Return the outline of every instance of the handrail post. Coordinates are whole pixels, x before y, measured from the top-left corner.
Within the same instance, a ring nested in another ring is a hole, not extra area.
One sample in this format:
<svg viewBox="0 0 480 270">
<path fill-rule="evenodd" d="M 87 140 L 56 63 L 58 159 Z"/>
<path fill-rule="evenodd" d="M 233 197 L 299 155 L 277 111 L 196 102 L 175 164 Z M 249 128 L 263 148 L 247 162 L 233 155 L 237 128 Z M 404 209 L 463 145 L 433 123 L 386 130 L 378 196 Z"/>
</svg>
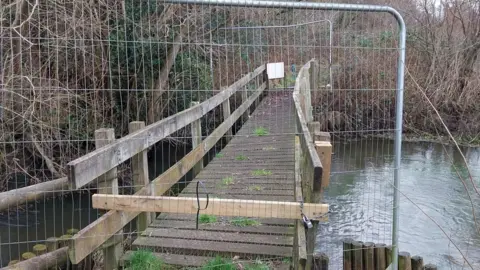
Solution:
<svg viewBox="0 0 480 270">
<path fill-rule="evenodd" d="M 309 73 L 310 79 L 310 89 L 311 97 L 310 104 L 312 104 L 312 100 L 315 102 L 318 97 L 318 93 L 319 87 L 318 83 L 319 71 L 319 65 L 318 61 L 314 60 L 312 60 L 310 64 L 310 75 Z M 313 116 L 312 119 L 313 121 Z"/>
<path fill-rule="evenodd" d="M 191 127 L 192 145 L 192 149 L 194 149 L 199 145 L 201 144 L 202 140 L 201 119 L 202 118 L 199 118 L 191 123 Z M 193 176 L 196 176 L 203 168 L 203 157 L 193 168 Z M 196 106 L 197 105 L 201 103 L 197 102 L 191 102 L 190 107 Z"/>
<path fill-rule="evenodd" d="M 139 153 L 132 157 L 132 165 L 133 182 L 135 194 L 142 188 L 148 185 L 149 183 L 148 167 L 147 150 L 143 150 L 143 151 Z M 140 213 L 136 219 L 137 229 L 139 233 L 145 230 L 147 227 L 155 217 L 155 213 Z M 144 128 L 146 123 L 142 121 L 135 121 L 129 123 L 129 133 L 133 133 Z M 151 186 L 150 192 L 153 196 L 153 186 Z"/>
<path fill-rule="evenodd" d="M 241 90 L 241 104 L 245 103 L 248 97 L 247 86 L 244 86 Z M 244 123 L 248 120 L 249 114 L 249 109 L 247 109 L 243 115 L 242 118 L 242 122 Z"/>
<path fill-rule="evenodd" d="M 107 270 L 116 269 L 119 260 L 123 252 L 123 248 L 121 240 L 123 240 L 123 229 L 118 231 L 116 235 L 112 236 L 103 246 L 103 260 L 104 264 L 103 268 Z M 98 178 L 98 193 L 103 194 L 119 194 L 118 182 L 117 175 L 117 168 L 114 168 Z M 95 131 L 95 144 L 97 149 L 109 144 L 115 140 L 114 128 L 102 128 Z"/>
<path fill-rule="evenodd" d="M 224 121 L 229 118 L 231 114 L 230 99 L 226 99 L 222 104 L 222 108 L 223 120 Z M 228 142 L 229 142 L 233 135 L 232 130 L 230 127 L 225 134 L 226 140 Z"/>
</svg>

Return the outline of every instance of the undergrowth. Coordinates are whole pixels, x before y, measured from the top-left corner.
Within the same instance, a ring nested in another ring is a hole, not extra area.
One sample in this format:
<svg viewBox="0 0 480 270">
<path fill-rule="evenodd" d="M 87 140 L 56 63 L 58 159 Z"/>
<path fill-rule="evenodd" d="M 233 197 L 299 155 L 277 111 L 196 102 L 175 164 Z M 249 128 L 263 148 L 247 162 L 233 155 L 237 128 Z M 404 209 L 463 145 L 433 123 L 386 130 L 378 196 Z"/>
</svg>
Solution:
<svg viewBox="0 0 480 270">
<path fill-rule="evenodd" d="M 254 130 L 254 134 L 257 136 L 265 136 L 269 134 L 268 130 L 266 128 L 262 127 L 258 127 Z"/>
<path fill-rule="evenodd" d="M 259 226 L 260 224 L 260 222 L 256 220 L 248 218 L 243 217 L 240 217 L 230 220 L 230 223 L 236 226 L 242 227 L 255 226 Z"/>
<path fill-rule="evenodd" d="M 206 224 L 208 224 L 217 222 L 217 217 L 213 215 L 203 214 L 202 213 L 199 217 L 199 223 Z"/>
<path fill-rule="evenodd" d="M 147 250 L 136 250 L 131 254 L 130 261 L 129 261 L 127 269 L 130 270 L 148 270 L 169 269 L 173 269 L 167 266 L 161 259 L 156 257 L 151 251 Z"/>
<path fill-rule="evenodd" d="M 253 171 L 252 170 L 252 175 L 257 176 L 268 176 L 272 174 L 273 173 L 269 170 L 262 169 L 258 169 Z"/>
</svg>

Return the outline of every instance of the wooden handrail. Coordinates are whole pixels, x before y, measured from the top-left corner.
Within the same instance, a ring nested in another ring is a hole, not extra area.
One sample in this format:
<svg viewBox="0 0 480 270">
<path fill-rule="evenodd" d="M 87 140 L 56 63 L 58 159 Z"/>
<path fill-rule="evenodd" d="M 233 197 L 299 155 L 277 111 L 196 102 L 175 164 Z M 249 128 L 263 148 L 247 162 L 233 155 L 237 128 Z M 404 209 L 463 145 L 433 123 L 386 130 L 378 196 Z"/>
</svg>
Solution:
<svg viewBox="0 0 480 270">
<path fill-rule="evenodd" d="M 11 208 L 40 199 L 44 199 L 50 197 L 67 190 L 69 188 L 68 179 L 65 177 L 33 185 L 0 193 L 0 211 L 9 210 L 7 209 Z"/>
<path fill-rule="evenodd" d="M 300 180 L 300 184 L 296 183 L 300 190 L 296 190 L 296 201 L 301 200 L 307 203 L 318 203 L 322 184 L 323 167 L 319 156 L 317 153 L 313 139 L 308 127 L 308 123 L 312 123 L 313 121 L 311 98 L 311 89 L 316 87 L 310 83 L 316 82 L 316 79 L 310 81 L 311 63 L 315 63 L 316 59 L 312 59 L 303 66 L 297 76 L 293 94 L 293 100 L 296 111 L 297 124 L 298 144 L 295 157 L 298 171 L 296 173 L 296 181 Z M 318 226 L 318 222 L 312 220 L 312 228 L 305 231 L 298 228 L 301 224 L 297 224 L 297 234 L 295 234 L 296 252 L 294 255 L 296 266 L 301 269 L 313 269 L 313 254 L 315 245 L 316 233 Z M 316 76 L 314 71 L 312 76 Z M 304 244 L 304 238 L 306 243 Z"/>
<path fill-rule="evenodd" d="M 185 127 L 194 121 L 200 118 L 221 104 L 240 89 L 249 83 L 252 79 L 263 73 L 266 66 L 262 65 L 233 84 L 226 89 L 207 100 L 197 105 L 150 125 L 141 130 L 121 138 L 116 141 L 74 160 L 67 164 L 68 177 L 70 184 L 73 189 L 78 189 L 90 183 L 108 171 L 116 167 L 127 160 L 175 132 Z"/>
<path fill-rule="evenodd" d="M 305 155 L 308 167 L 312 170 L 312 178 L 303 179 L 310 188 L 304 191 L 304 197 L 310 198 L 312 190 L 319 191 L 321 187 L 322 174 L 323 170 L 322 164 L 316 151 L 314 142 L 307 125 L 308 122 L 313 120 L 311 113 L 311 108 L 310 91 L 311 89 L 309 75 L 310 63 L 316 60 L 311 60 L 302 67 L 297 77 L 293 94 L 293 98 L 296 110 L 297 124 L 297 131 L 300 137 L 300 144 L 303 156 Z M 310 118 L 310 120 L 306 119 Z"/>
<path fill-rule="evenodd" d="M 179 161 L 147 185 L 136 192 L 135 195 L 148 195 L 161 196 L 196 164 L 197 164 L 234 124 L 260 96 L 266 88 L 267 83 L 263 82 L 251 95 L 214 130 L 211 134 Z M 73 236 L 69 243 L 69 256 L 72 263 L 77 264 L 114 235 L 119 230 L 140 214 L 140 212 L 130 212 L 111 210 L 106 213 Z M 253 72 L 238 81 L 222 92 L 218 94 L 223 102 L 228 102 L 228 98 L 240 88 L 265 71 L 265 66 L 258 68 Z M 220 104 L 217 99 L 211 98 L 195 107 L 204 104 Z M 131 134 L 138 138 L 139 132 Z M 203 114 L 208 112 L 206 109 Z M 192 122 L 199 118 L 189 121 Z"/>
</svg>

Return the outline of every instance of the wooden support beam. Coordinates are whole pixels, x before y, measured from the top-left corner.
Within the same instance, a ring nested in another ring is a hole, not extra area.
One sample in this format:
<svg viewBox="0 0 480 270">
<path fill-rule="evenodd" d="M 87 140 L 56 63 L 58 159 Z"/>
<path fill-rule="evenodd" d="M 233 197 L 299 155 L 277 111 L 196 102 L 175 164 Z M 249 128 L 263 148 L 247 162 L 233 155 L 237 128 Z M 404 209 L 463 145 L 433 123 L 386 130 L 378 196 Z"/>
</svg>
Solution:
<svg viewBox="0 0 480 270">
<path fill-rule="evenodd" d="M 294 264 L 294 268 L 303 270 L 306 266 L 307 258 L 307 244 L 305 228 L 303 223 L 301 220 L 297 220 L 295 224 L 295 245 L 293 251 L 296 253 L 292 256 L 295 259 Z M 302 189 L 300 168 L 301 158 L 300 141 L 299 136 L 295 136 L 295 198 L 296 202 L 302 202 L 303 200 Z"/>
<path fill-rule="evenodd" d="M 231 113 L 230 102 L 228 98 L 227 100 L 222 103 L 222 105 L 223 121 L 224 121 L 230 117 Z M 229 128 L 226 133 L 226 137 L 227 143 L 232 137 L 233 133 L 231 128 Z"/>
<path fill-rule="evenodd" d="M 201 144 L 202 140 L 202 138 L 201 119 L 197 119 L 190 124 L 191 126 L 192 145 L 192 149 L 194 149 L 199 145 Z M 200 159 L 194 167 L 193 170 L 193 177 L 195 177 L 203 168 L 203 158 L 200 158 Z M 190 106 L 193 107 L 201 103 L 197 102 L 191 102 Z"/>
<path fill-rule="evenodd" d="M 148 165 L 147 150 L 144 150 L 138 154 L 132 157 L 132 168 L 134 189 L 136 193 L 142 188 L 148 185 L 149 183 Z M 137 228 L 137 232 L 143 232 L 148 226 L 155 217 L 155 213 L 140 213 L 136 220 Z M 146 123 L 142 121 L 134 121 L 129 124 L 129 133 L 133 133 L 144 128 Z M 153 189 L 149 192 L 153 195 Z"/>
<path fill-rule="evenodd" d="M 329 184 L 331 168 L 332 146 L 330 142 L 326 141 L 315 141 L 315 146 L 317 153 L 320 158 L 320 159 L 322 166 L 322 174 L 321 187 L 322 189 L 326 188 Z"/>
<path fill-rule="evenodd" d="M 161 196 L 168 190 L 198 162 L 216 143 L 244 112 L 252 103 L 256 97 L 262 93 L 265 88 L 265 82 L 248 100 L 248 101 L 240 106 L 221 124 L 197 147 L 166 171 L 151 182 L 148 187 L 145 187 L 136 192 L 135 195 L 150 195 L 150 188 L 153 188 L 155 196 Z M 141 212 L 125 212 L 112 210 L 84 228 L 73 237 L 69 244 L 70 248 L 69 253 L 70 259 L 74 264 L 79 262 L 101 245 L 111 236 L 136 217 Z"/>
<path fill-rule="evenodd" d="M 193 197 L 144 196 L 134 195 L 122 195 L 96 194 L 92 196 L 92 202 L 93 208 L 99 209 L 132 212 L 158 212 L 167 213 L 196 214 L 197 210 L 197 198 Z M 266 218 L 295 219 L 301 218 L 301 211 L 300 207 L 301 203 L 295 202 L 266 201 L 258 200 L 223 199 L 214 198 L 210 198 L 207 209 L 200 211 L 204 214 L 223 216 L 257 217 Z M 328 204 L 321 204 L 303 203 L 303 213 L 314 220 L 328 212 Z M 201 208 L 205 207 L 207 200 L 206 198 L 199 198 Z"/>
<path fill-rule="evenodd" d="M 97 186 L 99 194 L 118 194 L 119 192 L 117 174 L 117 168 L 113 168 L 105 173 L 104 175 L 100 176 L 98 180 L 100 181 Z M 118 262 L 123 252 L 123 248 L 122 243 L 114 243 L 111 245 L 103 248 L 103 267 L 105 270 L 114 269 L 118 266 Z M 115 141 L 115 136 L 113 128 L 107 129 L 103 128 L 95 131 L 95 141 L 97 149 L 101 148 Z M 117 232 L 118 236 L 124 234 L 122 229 Z M 116 238 L 112 236 L 111 241 L 116 241 Z"/>
<path fill-rule="evenodd" d="M 248 95 L 247 88 L 248 87 L 244 86 L 241 91 L 241 100 L 242 104 L 246 102 L 247 100 Z M 242 121 L 245 122 L 248 120 L 249 114 L 248 108 L 243 115 L 242 117 Z"/>
<path fill-rule="evenodd" d="M 313 173 L 313 191 L 321 191 L 322 171 L 322 164 L 314 146 L 313 140 L 307 126 L 307 123 L 303 115 L 301 107 L 299 100 L 298 93 L 294 93 L 293 97 L 296 110 L 297 126 L 298 131 L 300 135 L 300 143 L 302 150 L 308 157 L 308 164 L 305 165 L 312 167 Z"/>
<path fill-rule="evenodd" d="M 67 165 L 69 182 L 73 189 L 78 189 L 88 184 L 98 177 L 129 159 L 133 156 L 150 147 L 156 143 L 205 115 L 210 111 L 220 105 L 233 94 L 244 87 L 252 79 L 262 74 L 265 68 L 264 64 L 240 79 L 226 89 L 200 104 L 190 108 L 152 124 L 134 133 L 128 135 L 117 140 L 113 143 L 98 149 L 70 162 Z"/>
</svg>

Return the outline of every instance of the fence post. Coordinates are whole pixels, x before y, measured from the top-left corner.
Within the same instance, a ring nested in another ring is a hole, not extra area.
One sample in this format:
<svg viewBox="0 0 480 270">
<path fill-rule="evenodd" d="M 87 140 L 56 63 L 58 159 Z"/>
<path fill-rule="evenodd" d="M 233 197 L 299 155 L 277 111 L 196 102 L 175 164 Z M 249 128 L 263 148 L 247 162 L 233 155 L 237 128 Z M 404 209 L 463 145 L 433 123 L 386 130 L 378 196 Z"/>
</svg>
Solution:
<svg viewBox="0 0 480 270">
<path fill-rule="evenodd" d="M 352 244 L 353 240 L 351 239 L 344 239 L 343 244 L 343 270 L 351 270 L 352 268 L 352 253 Z"/>
<path fill-rule="evenodd" d="M 311 101 L 312 99 L 315 103 L 316 102 L 318 95 L 319 86 L 318 84 L 318 80 L 319 64 L 317 60 L 312 60 L 310 66 L 310 72 L 309 77 L 310 75 Z"/>
<path fill-rule="evenodd" d="M 107 270 L 115 269 L 121 256 L 123 252 L 123 248 L 122 244 L 123 238 L 123 228 L 115 235 L 110 238 L 106 243 L 102 245 L 104 258 L 103 259 L 104 264 L 103 268 Z M 98 192 L 101 194 L 118 194 L 119 192 L 117 174 L 117 168 L 114 168 L 107 172 L 103 175 L 99 177 L 98 181 Z M 95 143 L 97 149 L 102 147 L 114 141 L 115 140 L 114 129 L 112 128 L 102 128 L 95 131 Z"/>
<path fill-rule="evenodd" d="M 191 123 L 192 146 L 192 149 L 194 149 L 199 145 L 201 144 L 202 140 L 201 119 L 201 118 L 196 120 Z M 193 168 L 193 176 L 196 176 L 203 168 L 203 157 Z M 196 106 L 197 105 L 201 103 L 197 102 L 191 102 L 190 107 Z"/>
<path fill-rule="evenodd" d="M 353 265 L 352 270 L 363 270 L 363 254 L 362 249 L 363 251 L 363 242 L 359 241 L 353 241 L 352 244 L 352 249 Z"/>
<path fill-rule="evenodd" d="M 263 73 L 263 80 L 266 84 L 266 90 L 270 89 L 269 88 L 269 81 L 267 69 L 267 64 L 265 64 L 265 69 Z M 269 94 L 266 91 L 264 92 L 267 94 Z"/>
<path fill-rule="evenodd" d="M 412 269 L 411 264 L 411 258 L 410 253 L 406 252 L 399 252 L 398 256 L 399 258 L 399 270 L 410 270 Z"/>
<path fill-rule="evenodd" d="M 133 183 L 135 192 L 139 191 L 140 189 L 149 184 L 148 164 L 147 151 L 146 149 L 132 157 L 132 163 Z M 152 218 L 155 219 L 155 213 L 140 213 L 136 219 L 137 229 L 139 233 L 145 230 L 151 222 Z M 146 123 L 142 121 L 135 121 L 130 123 L 129 124 L 129 133 L 133 133 L 144 128 Z M 153 189 L 154 187 L 152 186 L 150 191 L 152 195 L 154 194 Z"/>
<path fill-rule="evenodd" d="M 314 270 L 328 270 L 329 262 L 329 257 L 324 253 L 319 253 L 314 255 Z"/>
<path fill-rule="evenodd" d="M 223 121 L 224 121 L 229 118 L 231 114 L 230 102 L 229 98 L 222 103 L 222 105 Z M 229 128 L 225 134 L 227 143 L 229 142 L 232 137 L 233 133 L 231 128 Z"/>
<path fill-rule="evenodd" d="M 385 249 L 386 245 L 384 244 L 375 244 L 374 252 L 375 264 L 375 270 L 382 270 L 386 269 L 387 265 L 386 264 L 386 258 Z"/>
<path fill-rule="evenodd" d="M 302 73 L 303 78 L 301 78 L 301 91 L 302 89 L 301 94 L 304 95 L 304 110 L 305 118 L 307 123 L 313 121 L 311 95 L 310 74 L 308 69 L 308 71 L 309 72 L 305 71 Z M 306 64 L 310 66 L 310 63 Z"/>
<path fill-rule="evenodd" d="M 424 269 L 424 265 L 423 258 L 420 256 L 414 256 L 411 258 L 411 262 L 412 270 L 422 270 Z"/>
<path fill-rule="evenodd" d="M 374 270 L 374 243 L 370 242 L 367 242 L 363 244 L 363 266 L 365 270 Z"/>
<path fill-rule="evenodd" d="M 246 86 L 243 86 L 241 92 L 241 102 L 243 105 L 246 101 L 248 97 L 248 90 Z M 248 120 L 249 114 L 249 109 L 247 109 L 243 115 L 242 118 L 242 124 L 246 122 Z"/>
<path fill-rule="evenodd" d="M 386 264 L 387 268 L 391 263 L 392 265 L 392 247 L 391 245 L 387 245 L 385 250 L 386 256 Z"/>
</svg>

